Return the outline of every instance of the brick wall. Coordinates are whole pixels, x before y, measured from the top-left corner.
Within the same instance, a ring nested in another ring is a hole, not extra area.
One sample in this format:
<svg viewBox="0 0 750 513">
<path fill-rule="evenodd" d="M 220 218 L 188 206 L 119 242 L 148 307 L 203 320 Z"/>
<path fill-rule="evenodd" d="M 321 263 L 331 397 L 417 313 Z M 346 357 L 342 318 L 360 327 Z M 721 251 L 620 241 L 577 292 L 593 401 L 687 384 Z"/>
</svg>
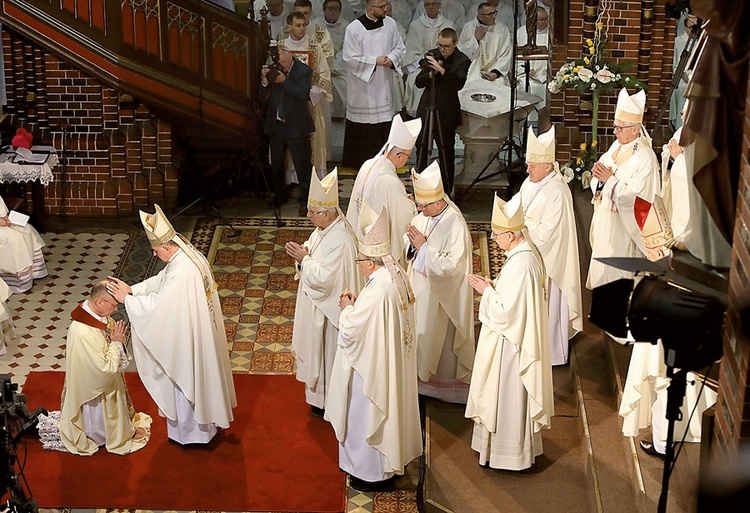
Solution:
<svg viewBox="0 0 750 513">
<path fill-rule="evenodd" d="M 145 105 L 75 68 L 70 64 L 25 40 L 6 28 L 2 33 L 8 91 L 7 115 L 3 135 L 7 139 L 21 125 L 33 133 L 35 144 L 53 145 L 61 157 L 64 150 L 65 199 L 63 203 L 63 163 L 54 169 L 54 181 L 46 189 L 45 202 L 48 213 L 59 214 L 63 210 L 70 215 L 101 215 L 112 216 L 132 214 L 135 209 L 157 202 L 169 207 L 178 197 L 178 170 L 173 161 L 174 140 L 170 124 L 152 114 Z"/>
<path fill-rule="evenodd" d="M 677 21 L 667 18 L 665 11 L 666 0 L 608 0 L 609 19 L 605 22 L 609 39 L 608 49 L 612 58 L 634 63 L 629 72 L 647 84 L 647 109 L 644 123 L 651 134 L 660 107 L 666 96 L 671 81 L 674 40 Z M 591 97 L 581 97 L 576 91 L 567 89 L 552 95 L 550 105 L 551 121 L 555 123 L 557 135 L 557 157 L 562 164 L 570 159 L 572 147 L 575 154 L 580 142 L 591 140 Z M 556 72 L 562 65 L 581 57 L 583 41 L 587 38 L 593 38 L 597 16 L 605 2 L 601 0 L 569 0 L 569 24 L 566 44 L 553 44 L 552 73 Z M 600 98 L 599 134 L 601 151 L 605 150 L 615 138 L 611 130 L 617 98 L 616 93 Z M 662 144 L 663 135 L 659 132 L 653 142 L 657 147 Z M 660 126 L 666 127 L 668 122 L 668 109 Z"/>
<path fill-rule="evenodd" d="M 728 307 L 725 325 L 724 352 L 720 374 L 720 389 L 717 405 L 714 445 L 717 449 L 714 453 L 714 457 L 723 462 L 731 461 L 741 443 L 747 443 L 750 438 L 750 377 L 748 370 L 750 359 L 750 339 L 747 332 L 750 319 L 745 319 L 746 324 L 744 334 L 740 324 L 740 308 L 749 305 L 750 297 L 750 84 L 748 84 L 748 95 L 745 101 L 744 133 L 742 151 L 741 173 L 737 196 L 737 210 L 733 243 L 733 255 L 729 282 Z"/>
</svg>

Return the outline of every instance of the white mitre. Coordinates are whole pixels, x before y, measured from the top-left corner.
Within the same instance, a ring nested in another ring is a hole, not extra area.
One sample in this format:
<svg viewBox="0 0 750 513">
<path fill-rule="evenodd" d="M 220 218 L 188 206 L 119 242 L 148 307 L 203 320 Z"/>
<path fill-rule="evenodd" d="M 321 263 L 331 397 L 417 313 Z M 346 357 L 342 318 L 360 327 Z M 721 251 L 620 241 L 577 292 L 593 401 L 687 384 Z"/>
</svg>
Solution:
<svg viewBox="0 0 750 513">
<path fill-rule="evenodd" d="M 155 210 L 155 214 L 149 214 L 143 211 L 139 211 L 142 224 L 152 248 L 159 246 L 176 239 L 177 234 L 167 217 L 158 205 L 154 204 Z"/>
<path fill-rule="evenodd" d="M 646 95 L 642 89 L 633 95 L 629 95 L 625 87 L 620 92 L 618 98 L 615 115 L 615 119 L 631 124 L 642 124 L 646 103 Z"/>
<path fill-rule="evenodd" d="M 493 229 L 505 232 L 514 232 L 519 231 L 525 227 L 523 210 L 520 200 L 514 212 L 508 212 L 507 203 L 495 194 L 493 207 L 491 224 Z"/>
<path fill-rule="evenodd" d="M 403 121 L 400 114 L 396 114 L 393 118 L 388 138 L 386 145 L 389 150 L 394 147 L 400 148 L 406 150 L 412 150 L 423 125 L 420 117 L 406 122 Z"/>
<path fill-rule="evenodd" d="M 421 174 L 416 172 L 412 167 L 411 173 L 413 184 L 414 195 L 417 202 L 421 204 L 426 204 L 435 202 L 444 198 L 445 196 L 441 175 L 441 171 L 437 159 L 431 164 L 425 168 Z"/>
<path fill-rule="evenodd" d="M 555 130 L 553 125 L 550 130 L 537 137 L 534 133 L 533 129 L 529 128 L 527 139 L 526 163 L 555 163 Z"/>
<path fill-rule="evenodd" d="M 337 168 L 335 168 L 321 180 L 318 178 L 314 168 L 312 170 L 307 206 L 330 209 L 334 209 L 339 206 L 338 189 Z"/>
<path fill-rule="evenodd" d="M 387 208 L 383 207 L 379 216 L 373 211 L 369 204 L 364 203 L 360 212 L 359 218 L 358 239 L 358 250 L 364 255 L 370 258 L 382 258 L 390 255 L 391 251 L 389 221 L 389 216 Z"/>
</svg>

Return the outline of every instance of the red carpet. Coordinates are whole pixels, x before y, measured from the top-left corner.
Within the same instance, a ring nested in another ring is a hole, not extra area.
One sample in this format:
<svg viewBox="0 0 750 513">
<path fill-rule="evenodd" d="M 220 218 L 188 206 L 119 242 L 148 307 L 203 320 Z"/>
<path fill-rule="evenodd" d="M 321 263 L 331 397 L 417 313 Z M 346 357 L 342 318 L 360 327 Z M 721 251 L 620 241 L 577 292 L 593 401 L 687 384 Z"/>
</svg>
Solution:
<svg viewBox="0 0 750 513">
<path fill-rule="evenodd" d="M 234 410 L 235 419 L 230 428 L 218 434 L 208 446 L 184 447 L 167 441 L 165 420 L 158 416 L 156 407 L 135 373 L 127 373 L 126 378 L 135 409 L 153 416 L 152 438 L 144 449 L 127 456 L 116 456 L 102 449 L 89 458 L 56 451 L 45 451 L 36 437 L 27 436 L 27 461 L 25 474 L 38 505 L 45 508 L 85 508 L 288 512 L 344 512 L 346 503 L 345 474 L 338 469 L 338 446 L 332 429 L 328 423 L 309 414 L 309 407 L 304 400 L 303 385 L 290 376 L 233 375 L 239 404 Z M 30 372 L 23 389 L 29 410 L 42 406 L 49 410 L 58 410 L 64 372 Z"/>
</svg>

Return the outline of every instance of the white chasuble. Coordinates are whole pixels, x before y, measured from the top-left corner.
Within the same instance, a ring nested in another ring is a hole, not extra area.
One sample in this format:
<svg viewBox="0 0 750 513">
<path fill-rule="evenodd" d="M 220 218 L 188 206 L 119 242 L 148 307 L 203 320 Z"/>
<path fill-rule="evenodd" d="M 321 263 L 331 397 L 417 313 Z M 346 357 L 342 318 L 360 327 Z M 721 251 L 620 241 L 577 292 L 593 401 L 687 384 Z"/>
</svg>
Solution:
<svg viewBox="0 0 750 513">
<path fill-rule="evenodd" d="M 339 339 L 325 416 L 330 421 L 341 444 L 340 453 L 347 451 L 347 446 L 351 443 L 360 448 L 363 440 L 349 440 L 348 426 L 352 422 L 365 422 L 364 441 L 382 454 L 382 474 L 377 478 L 363 474 L 373 467 L 372 459 L 365 456 L 366 461 L 358 462 L 356 455 L 340 456 L 340 462 L 353 459 L 353 467 L 343 469 L 358 478 L 373 481 L 392 474 L 403 474 L 405 466 L 423 452 L 418 401 L 413 306 L 402 307 L 398 292 L 387 269 L 381 267 L 373 273 L 354 304 L 343 309 L 339 318 Z M 367 401 L 365 418 L 351 418 L 350 405 L 363 399 Z M 362 381 L 362 395 L 355 396 L 351 384 L 356 374 Z"/>
<path fill-rule="evenodd" d="M 503 75 L 498 80 L 507 85 L 507 77 L 509 73 L 511 64 L 512 43 L 508 29 L 499 23 L 488 28 L 483 38 L 478 42 L 475 37 L 475 29 L 479 22 L 475 18 L 474 21 L 466 24 L 459 37 L 458 48 L 472 60 L 467 76 L 467 83 L 473 80 L 481 79 L 481 73 L 496 70 Z"/>
<path fill-rule="evenodd" d="M 357 123 L 370 124 L 390 122 L 393 116 L 393 100 L 391 92 L 391 78 L 394 72 L 398 74 L 405 51 L 405 47 L 395 21 L 388 17 L 383 19 L 383 25 L 372 30 L 367 30 L 359 19 L 350 23 L 346 30 L 343 52 L 343 59 L 347 67 L 347 106 L 346 119 Z M 379 56 L 388 56 L 396 70 L 375 65 Z"/>
<path fill-rule="evenodd" d="M 446 343 L 454 357 L 450 380 L 469 384 L 475 355 L 474 340 L 473 289 L 466 279 L 467 274 L 472 272 L 472 246 L 469 228 L 459 210 L 449 205 L 437 219 L 418 214 L 410 223 L 418 230 L 427 236 L 427 241 L 419 250 L 416 257 L 409 264 L 407 272 L 416 297 L 415 310 L 418 355 L 417 360 L 420 381 L 428 382 L 437 375 Z M 439 378 L 432 387 L 424 387 L 420 382 L 420 392 L 435 397 L 435 394 L 444 394 L 441 400 L 450 400 L 451 392 L 456 392 L 457 397 L 450 402 L 465 402 L 467 390 L 463 387 L 441 390 Z"/>
<path fill-rule="evenodd" d="M 306 384 L 306 398 L 308 403 L 319 408 L 325 408 L 326 396 L 335 354 L 340 310 L 338 305 L 339 295 L 346 289 L 358 294 L 363 284 L 364 279 L 355 261 L 357 254 L 356 238 L 340 215 L 330 226 L 323 230 L 315 229 L 304 244 L 309 253 L 301 262 L 292 340 L 292 347 L 296 355 L 296 378 Z"/>
<path fill-rule="evenodd" d="M 537 246 L 542 256 L 548 276 L 563 296 L 568 308 L 561 318 L 560 301 L 550 302 L 549 312 L 550 326 L 563 325 L 554 332 L 550 331 L 553 365 L 565 364 L 568 360 L 568 340 L 583 329 L 583 316 L 579 256 L 576 224 L 572 196 L 568 186 L 558 172 L 553 171 L 539 183 L 533 183 L 527 178 L 522 184 L 519 192 L 511 199 L 510 204 L 521 201 L 530 240 Z"/>
<path fill-rule="evenodd" d="M 228 348 L 219 298 L 208 262 L 191 246 L 195 261 L 181 248 L 169 261 L 164 269 L 155 276 L 132 286 L 132 295 L 127 296 L 124 303 L 131 323 L 132 344 L 139 375 L 163 416 L 172 421 L 183 422 L 178 413 L 178 406 L 175 388 L 179 389 L 192 407 L 196 424 L 214 424 L 225 429 L 233 419 L 232 408 L 237 405 L 228 354 Z"/>
<path fill-rule="evenodd" d="M 486 288 L 480 301 L 479 318 L 482 323 L 465 416 L 483 428 L 475 430 L 472 442 L 473 447 L 483 446 L 480 455 L 491 467 L 512 470 L 527 469 L 541 452 L 539 432 L 549 426 L 554 412 L 552 377 L 547 330 L 547 303 L 544 294 L 544 271 L 525 240 L 506 254 L 506 262 L 493 285 Z"/>
<path fill-rule="evenodd" d="M 651 203 L 660 186 L 659 163 L 646 137 L 641 137 L 625 145 L 620 145 L 616 140 L 609 149 L 598 161 L 614 170 L 614 175 L 606 183 L 600 193 L 595 192 L 598 182 L 595 178 L 591 180 L 591 188 L 594 193 L 594 210 L 590 231 L 590 239 L 592 254 L 586 286 L 590 289 L 623 278 L 631 278 L 633 274 L 597 261 L 595 258 L 608 257 L 645 257 L 646 253 L 634 213 L 634 204 L 636 196 Z"/>
<path fill-rule="evenodd" d="M 413 201 L 408 197 L 404 184 L 399 178 L 394 165 L 386 156 L 381 155 L 365 162 L 356 177 L 348 207 L 346 217 L 351 227 L 358 227 L 359 214 L 363 204 L 367 203 L 375 212 L 380 212 L 384 206 L 389 211 L 391 253 L 399 262 L 405 268 L 405 248 L 404 235 L 409 224 L 416 213 L 416 207 Z"/>
</svg>

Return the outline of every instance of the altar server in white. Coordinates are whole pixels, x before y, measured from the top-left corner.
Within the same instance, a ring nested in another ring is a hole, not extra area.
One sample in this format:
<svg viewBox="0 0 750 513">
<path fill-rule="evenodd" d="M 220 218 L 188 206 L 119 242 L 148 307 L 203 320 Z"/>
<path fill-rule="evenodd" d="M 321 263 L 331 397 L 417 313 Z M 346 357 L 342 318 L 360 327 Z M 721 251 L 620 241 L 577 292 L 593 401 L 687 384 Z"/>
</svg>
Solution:
<svg viewBox="0 0 750 513">
<path fill-rule="evenodd" d="M 529 468 L 543 451 L 541 430 L 549 428 L 554 411 L 552 377 L 547 329 L 548 324 L 545 291 L 547 279 L 541 257 L 536 249 L 524 235 L 523 211 L 507 212 L 503 201 L 495 196 L 492 218 L 492 238 L 505 253 L 506 260 L 498 277 L 494 281 L 471 273 L 467 278 L 476 291 L 482 294 L 478 316 L 482 323 L 465 416 L 475 421 L 471 445 L 473 450 L 479 452 L 479 464 L 498 469 L 519 470 Z"/>
<path fill-rule="evenodd" d="M 405 267 L 404 236 L 407 227 L 417 212 L 413 201 L 407 194 L 404 184 L 397 175 L 397 170 L 406 164 L 412 153 L 413 148 L 422 126 L 421 119 L 416 119 L 404 122 L 400 114 L 396 114 L 393 118 L 389 135 L 385 145 L 376 156 L 363 164 L 356 177 L 347 211 L 347 219 L 352 227 L 359 226 L 359 217 L 363 204 L 368 203 L 372 209 L 379 209 L 386 207 L 389 213 L 390 233 L 390 242 L 393 256 Z"/>
<path fill-rule="evenodd" d="M 350 484 L 361 491 L 386 488 L 394 476 L 404 473 L 405 466 L 422 452 L 417 385 L 414 307 L 414 295 L 405 272 L 392 258 L 389 238 L 388 212 L 384 207 L 378 218 L 367 205 L 360 216 L 358 264 L 368 282 L 358 296 L 349 290 L 343 291 L 340 298 L 339 339 L 325 416 L 332 424 L 339 442 L 339 467 L 351 475 Z"/>
<path fill-rule="evenodd" d="M 45 244 L 38 232 L 30 223 L 20 226 L 12 223 L 9 217 L 9 210 L 1 196 L 0 198 L 0 279 L 4 280 L 13 293 L 24 293 L 32 288 L 33 280 L 46 277 L 48 274 L 42 250 Z"/>
<path fill-rule="evenodd" d="M 232 408 L 237 405 L 229 358 L 223 318 L 217 289 L 208 260 L 180 234 L 176 232 L 159 206 L 155 205 L 155 214 L 140 213 L 141 220 L 155 255 L 167 265 L 157 275 L 131 287 L 119 279 L 111 278 L 107 289 L 119 301 L 124 303 L 131 325 L 131 340 L 139 376 L 167 422 L 167 436 L 179 444 L 206 444 L 217 434 L 217 427 L 227 428 L 233 419 Z"/>
<path fill-rule="evenodd" d="M 419 213 L 408 226 L 406 236 L 409 243 L 407 249 L 408 275 L 416 296 L 416 330 L 417 334 L 419 389 L 420 394 L 455 403 L 466 403 L 475 353 L 474 338 L 473 289 L 465 277 L 472 272 L 472 244 L 469 228 L 460 210 L 445 194 L 437 160 L 419 174 L 412 170 L 413 189 Z"/>
<path fill-rule="evenodd" d="M 503 76 L 502 83 L 507 84 L 507 79 L 511 66 L 512 42 L 508 28 L 496 22 L 497 10 L 491 4 L 484 2 L 477 6 L 477 17 L 470 22 L 466 23 L 461 32 L 458 48 L 472 60 L 467 77 L 467 82 L 480 79 L 494 81 Z"/>
<path fill-rule="evenodd" d="M 400 69 L 405 51 L 404 44 L 395 21 L 385 15 L 386 0 L 367 0 L 365 13 L 347 26 L 344 42 L 343 57 L 347 67 L 347 99 L 346 126 L 343 159 L 344 165 L 357 168 L 382 145 L 387 136 L 388 124 L 394 114 L 393 98 L 391 91 L 391 78 L 394 73 L 400 74 Z"/>
<path fill-rule="evenodd" d="M 647 95 L 642 90 L 631 96 L 624 87 L 619 93 L 614 122 L 614 132 L 617 139 L 592 167 L 591 189 L 594 194 L 594 210 L 590 232 L 592 254 L 586 286 L 590 289 L 623 278 L 631 278 L 632 274 L 594 260 L 601 257 L 646 257 L 641 234 L 635 219 L 633 208 L 636 196 L 651 203 L 660 186 L 659 163 L 651 145 L 651 141 L 642 124 Z"/>
<path fill-rule="evenodd" d="M 549 329 L 552 366 L 567 364 L 569 360 L 569 340 L 583 329 L 583 316 L 578 242 L 572 196 L 569 187 L 560 174 L 558 164 L 555 159 L 555 132 L 553 128 L 536 138 L 532 129 L 528 131 L 526 160 L 528 176 L 522 184 L 520 190 L 509 202 L 509 208 L 514 209 L 520 204 L 524 213 L 525 222 L 530 240 L 536 245 L 543 258 L 549 278 L 548 288 L 549 304 Z"/>
<path fill-rule="evenodd" d="M 361 289 L 364 279 L 355 261 L 357 257 L 357 243 L 354 233 L 339 209 L 337 169 L 333 169 L 321 182 L 313 172 L 307 208 L 307 216 L 316 228 L 302 246 L 292 240 L 285 245 L 286 253 L 295 260 L 299 282 L 295 311 L 292 347 L 296 355 L 296 378 L 305 384 L 305 395 L 314 415 L 322 417 L 336 349 L 340 309 L 338 305 L 340 292 L 347 288 L 356 294 Z"/>
</svg>

